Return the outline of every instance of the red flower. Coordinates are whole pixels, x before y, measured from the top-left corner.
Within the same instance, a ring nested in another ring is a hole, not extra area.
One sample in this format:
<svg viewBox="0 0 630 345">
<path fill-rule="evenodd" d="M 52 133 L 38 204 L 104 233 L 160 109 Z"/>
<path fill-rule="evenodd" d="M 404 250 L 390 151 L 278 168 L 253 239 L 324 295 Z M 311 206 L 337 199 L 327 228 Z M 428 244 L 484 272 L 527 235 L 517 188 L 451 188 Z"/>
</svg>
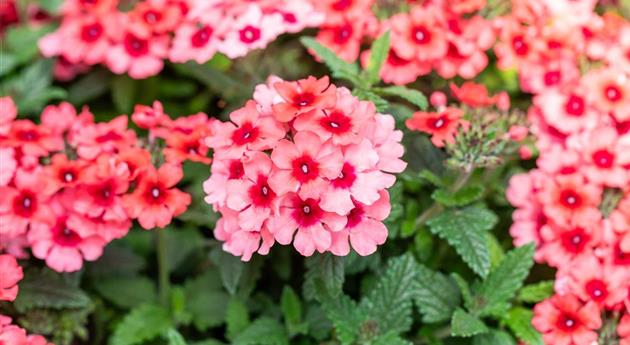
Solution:
<svg viewBox="0 0 630 345">
<path fill-rule="evenodd" d="M 442 147 L 446 144 L 450 144 L 454 143 L 457 131 L 460 126 L 465 130 L 467 130 L 469 126 L 469 122 L 461 118 L 463 113 L 460 109 L 454 108 L 445 108 L 441 113 L 427 112 L 418 112 L 414 113 L 412 118 L 407 120 L 406 124 L 409 129 L 424 132 L 432 135 L 431 140 L 435 146 Z"/>
</svg>

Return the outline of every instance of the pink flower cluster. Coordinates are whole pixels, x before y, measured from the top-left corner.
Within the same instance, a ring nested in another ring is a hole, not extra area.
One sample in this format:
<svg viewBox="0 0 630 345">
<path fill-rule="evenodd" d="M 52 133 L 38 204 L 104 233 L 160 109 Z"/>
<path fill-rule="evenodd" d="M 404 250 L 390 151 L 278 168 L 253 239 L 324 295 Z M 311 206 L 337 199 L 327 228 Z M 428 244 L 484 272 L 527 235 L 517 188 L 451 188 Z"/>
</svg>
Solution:
<svg viewBox="0 0 630 345">
<path fill-rule="evenodd" d="M 603 316 L 622 315 L 617 331 L 623 345 L 630 344 L 630 70 L 630 24 L 613 15 L 598 16 L 594 11 L 595 1 L 586 0 L 574 1 L 515 1 L 512 14 L 499 20 L 502 25 L 499 44 L 495 48 L 501 67 L 518 67 L 522 89 L 536 94 L 528 115 L 537 139 L 536 145 L 539 152 L 536 169 L 513 177 L 507 195 L 509 200 L 517 209 L 513 215 L 514 222 L 510 231 L 517 246 L 531 241 L 537 243 L 536 260 L 557 268 L 556 295 L 536 306 L 533 323 L 548 344 L 588 345 L 596 343 Z"/>
<path fill-rule="evenodd" d="M 485 6 L 485 1 L 474 1 L 466 0 L 448 1 L 444 0 L 432 1 L 410 2 L 408 11 L 396 14 L 384 20 L 378 20 L 371 9 L 377 4 L 375 0 L 321 0 L 313 2 L 317 9 L 326 15 L 316 39 L 334 51 L 345 60 L 354 61 L 359 57 L 361 44 L 365 38 L 373 39 L 386 31 L 391 32 L 391 49 L 380 74 L 386 83 L 403 84 L 410 83 L 434 70 L 443 78 L 451 78 L 458 76 L 465 78 L 473 78 L 487 66 L 488 58 L 485 51 L 491 48 L 496 40 L 493 24 L 476 13 Z M 369 51 L 361 54 L 361 61 L 365 66 L 369 59 Z"/>
<path fill-rule="evenodd" d="M 395 183 L 394 173 L 402 172 L 407 164 L 400 159 L 405 148 L 400 144 L 402 132 L 395 129 L 395 121 L 391 115 L 378 114 L 371 102 L 361 101 L 352 95 L 348 89 L 330 84 L 328 77 L 317 79 L 313 77 L 297 81 L 285 81 L 272 76 L 268 82 L 257 86 L 253 98 L 244 107 L 230 113 L 230 121 L 214 123 L 213 134 L 204 141 L 214 152 L 211 176 L 205 183 L 206 199 L 222 216 L 215 227 L 215 237 L 224 242 L 224 249 L 246 261 L 256 252 L 265 255 L 276 241 L 283 245 L 292 244 L 304 256 L 329 251 L 336 255 L 348 255 L 351 246 L 359 255 L 369 255 L 387 239 L 387 230 L 382 222 L 391 211 L 387 189 Z"/>
<path fill-rule="evenodd" d="M 86 107 L 79 113 L 68 103 L 46 107 L 41 115 L 41 124 L 16 119 L 17 109 L 9 97 L 0 98 L 0 175 L 0 252 L 7 252 L 19 258 L 26 257 L 25 248 L 29 247 L 34 256 L 45 261 L 48 266 L 59 272 L 75 271 L 80 269 L 84 260 L 94 260 L 101 256 L 104 246 L 111 241 L 126 235 L 135 218 L 144 229 L 161 228 L 169 224 L 173 217 L 183 213 L 191 202 L 191 196 L 174 187 L 183 176 L 181 164 L 184 160 L 210 161 L 206 156 L 208 150 L 200 141 L 209 131 L 209 119 L 204 113 L 172 120 L 162 110 L 158 101 L 153 107 L 137 106 L 132 118 L 138 126 L 151 130 L 148 139 L 138 139 L 134 131 L 128 129 L 128 118 L 125 114 L 107 122 L 95 123 L 91 112 Z M 165 161 L 157 168 L 152 162 L 152 155 L 158 158 L 161 152 Z M 161 138 L 166 143 L 163 151 L 154 143 Z"/>
<path fill-rule="evenodd" d="M 0 257 L 0 302 L 5 301 L 14 301 L 18 293 L 18 288 L 17 284 L 23 277 L 23 273 L 21 268 L 18 264 L 16 259 L 11 255 L 3 253 Z M 42 336 L 36 335 L 27 335 L 26 331 L 18 326 L 11 324 L 12 320 L 8 317 L 4 316 L 0 314 L 0 344 L 15 345 L 52 345 L 45 340 Z"/>
<path fill-rule="evenodd" d="M 132 9 L 124 12 L 120 10 L 118 0 L 66 0 L 63 5 L 61 25 L 57 31 L 44 37 L 39 43 L 40 50 L 46 57 L 61 56 L 65 64 L 77 66 L 89 66 L 103 63 L 116 74 L 128 73 L 131 77 L 139 79 L 155 75 L 162 70 L 165 60 L 180 63 L 193 60 L 202 63 L 209 61 L 217 51 L 231 58 L 244 57 L 250 50 L 263 48 L 281 34 L 297 32 L 307 27 L 319 25 L 322 19 L 307 0 L 268 0 L 260 1 L 238 0 L 150 0 L 138 1 Z"/>
</svg>

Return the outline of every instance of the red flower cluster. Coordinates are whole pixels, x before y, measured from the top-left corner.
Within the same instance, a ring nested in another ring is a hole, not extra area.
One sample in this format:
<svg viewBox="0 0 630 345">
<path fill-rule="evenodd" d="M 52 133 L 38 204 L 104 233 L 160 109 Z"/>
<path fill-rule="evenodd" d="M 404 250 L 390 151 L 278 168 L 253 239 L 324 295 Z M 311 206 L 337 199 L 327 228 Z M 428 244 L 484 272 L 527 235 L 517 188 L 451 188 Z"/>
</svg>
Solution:
<svg viewBox="0 0 630 345">
<path fill-rule="evenodd" d="M 208 150 L 201 145 L 200 138 L 208 134 L 209 122 L 205 113 L 172 120 L 162 112 L 160 103 L 156 103 L 154 107 L 137 106 L 133 118 L 139 126 L 151 129 L 148 140 L 139 140 L 134 131 L 127 128 L 128 118 L 124 114 L 108 122 L 95 124 L 92 113 L 85 107 L 79 114 L 69 103 L 46 107 L 41 115 L 41 125 L 27 120 L 16 120 L 17 110 L 11 98 L 0 98 L 0 193 L 3 197 L 0 201 L 0 249 L 18 257 L 25 257 L 24 248 L 29 247 L 35 257 L 45 260 L 48 266 L 59 272 L 80 270 L 84 260 L 94 260 L 101 256 L 103 247 L 112 240 L 123 237 L 131 227 L 133 218 L 144 228 L 166 227 L 173 218 L 186 210 L 192 197 L 174 187 L 182 178 L 181 163 L 185 160 L 210 161 L 205 156 Z M 164 139 L 166 146 L 163 151 L 165 162 L 158 168 L 152 164 L 152 155 L 159 156 L 156 139 Z"/>
<path fill-rule="evenodd" d="M 458 76 L 465 78 L 473 78 L 487 66 L 488 60 L 485 51 L 491 48 L 497 38 L 491 22 L 478 15 L 477 11 L 484 7 L 485 1 L 472 0 L 410 2 L 408 11 L 396 14 L 387 19 L 379 20 L 371 10 L 376 4 L 375 0 L 322 0 L 313 2 L 317 9 L 326 15 L 317 37 L 318 41 L 331 49 L 347 61 L 353 61 L 358 58 L 361 44 L 365 37 L 372 39 L 387 31 L 391 32 L 391 49 L 381 72 L 381 77 L 386 83 L 405 84 L 415 81 L 418 77 L 429 73 L 434 69 L 443 79 Z M 361 63 L 367 64 L 370 52 L 365 52 L 361 57 Z"/>
<path fill-rule="evenodd" d="M 390 212 L 389 196 L 386 189 L 394 184 L 396 177 L 390 173 L 401 172 L 407 165 L 400 159 L 404 150 L 401 144 L 402 132 L 395 130 L 394 118 L 390 115 L 377 114 L 373 103 L 359 100 L 347 89 L 330 84 L 327 77 L 317 79 L 313 77 L 293 82 L 272 77 L 267 84 L 257 85 L 254 97 L 242 108 L 230 113 L 230 122 L 214 123 L 213 135 L 204 142 L 215 151 L 211 177 L 205 183 L 206 198 L 222 215 L 215 228 L 215 237 L 225 242 L 223 249 L 248 261 L 254 252 L 266 255 L 275 241 L 285 245 L 292 243 L 303 256 L 329 251 L 336 255 L 348 255 L 351 245 L 359 255 L 370 255 L 387 238 L 387 230 L 382 222 Z"/>
<path fill-rule="evenodd" d="M 263 48 L 281 34 L 300 31 L 308 26 L 318 26 L 322 19 L 307 0 L 268 0 L 255 2 L 247 0 L 152 0 L 138 1 L 131 10 L 124 12 L 118 9 L 118 0 L 98 0 L 92 1 L 68 0 L 63 3 L 61 27 L 41 40 L 39 46 L 45 57 L 61 56 L 66 64 L 78 66 L 89 66 L 101 63 L 107 65 L 115 74 L 127 73 L 134 78 L 145 78 L 156 74 L 161 70 L 166 59 L 178 63 L 192 60 L 203 63 L 211 59 L 216 52 L 221 52 L 232 58 L 246 55 L 250 50 Z"/>
<path fill-rule="evenodd" d="M 495 49 L 501 67 L 518 66 L 522 88 L 535 94 L 534 103 L 529 112 L 540 155 L 537 161 L 538 169 L 512 177 L 507 197 L 517 209 L 513 215 L 514 223 L 511 230 L 516 245 L 534 241 L 537 245 L 536 259 L 557 268 L 556 296 L 536 306 L 533 323 L 549 344 L 591 345 L 598 339 L 597 331 L 602 325 L 601 315 L 609 311 L 623 314 L 617 331 L 623 345 L 630 343 L 630 151 L 630 24 L 612 15 L 599 16 L 594 11 L 595 1 L 538 1 L 515 1 L 512 14 L 499 20 L 501 24 L 500 42 Z"/>
</svg>

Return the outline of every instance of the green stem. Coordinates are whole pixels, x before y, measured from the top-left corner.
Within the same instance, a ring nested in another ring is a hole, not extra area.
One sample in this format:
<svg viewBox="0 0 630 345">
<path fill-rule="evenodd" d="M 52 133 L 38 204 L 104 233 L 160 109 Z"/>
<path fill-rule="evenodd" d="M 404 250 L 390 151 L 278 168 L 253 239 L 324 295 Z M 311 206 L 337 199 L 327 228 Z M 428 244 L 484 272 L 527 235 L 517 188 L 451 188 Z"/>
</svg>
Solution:
<svg viewBox="0 0 630 345">
<path fill-rule="evenodd" d="M 166 229 L 156 229 L 155 232 L 157 251 L 158 272 L 159 276 L 159 294 L 160 300 L 163 306 L 168 307 L 169 303 L 170 282 L 169 277 L 167 256 L 166 239 Z"/>
<path fill-rule="evenodd" d="M 442 211 L 443 207 L 438 202 L 434 202 L 431 207 L 425 210 L 417 219 L 415 223 L 415 227 L 417 228 L 423 225 L 430 219 Z M 458 191 L 468 182 L 474 171 L 474 166 L 467 166 L 463 171 L 458 177 L 449 190 L 452 194 Z"/>
</svg>

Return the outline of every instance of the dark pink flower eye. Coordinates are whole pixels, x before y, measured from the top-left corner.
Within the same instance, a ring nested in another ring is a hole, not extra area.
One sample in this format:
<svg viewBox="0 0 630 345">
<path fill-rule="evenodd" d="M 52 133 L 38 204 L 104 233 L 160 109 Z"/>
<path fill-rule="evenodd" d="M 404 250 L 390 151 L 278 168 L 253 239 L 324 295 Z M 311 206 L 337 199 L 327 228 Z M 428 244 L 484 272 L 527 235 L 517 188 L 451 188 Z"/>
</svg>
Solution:
<svg viewBox="0 0 630 345">
<path fill-rule="evenodd" d="M 207 25 L 201 28 L 192 36 L 191 41 L 192 46 L 198 48 L 206 45 L 206 44 L 210 39 L 213 33 L 213 29 Z"/>
<path fill-rule="evenodd" d="M 432 36 L 429 30 L 424 26 L 417 26 L 412 29 L 411 34 L 413 40 L 418 44 L 426 44 L 430 42 L 432 37 Z"/>
<path fill-rule="evenodd" d="M 243 43 L 250 44 L 257 41 L 261 38 L 261 31 L 259 28 L 249 25 L 239 31 L 240 39 Z"/>
</svg>

